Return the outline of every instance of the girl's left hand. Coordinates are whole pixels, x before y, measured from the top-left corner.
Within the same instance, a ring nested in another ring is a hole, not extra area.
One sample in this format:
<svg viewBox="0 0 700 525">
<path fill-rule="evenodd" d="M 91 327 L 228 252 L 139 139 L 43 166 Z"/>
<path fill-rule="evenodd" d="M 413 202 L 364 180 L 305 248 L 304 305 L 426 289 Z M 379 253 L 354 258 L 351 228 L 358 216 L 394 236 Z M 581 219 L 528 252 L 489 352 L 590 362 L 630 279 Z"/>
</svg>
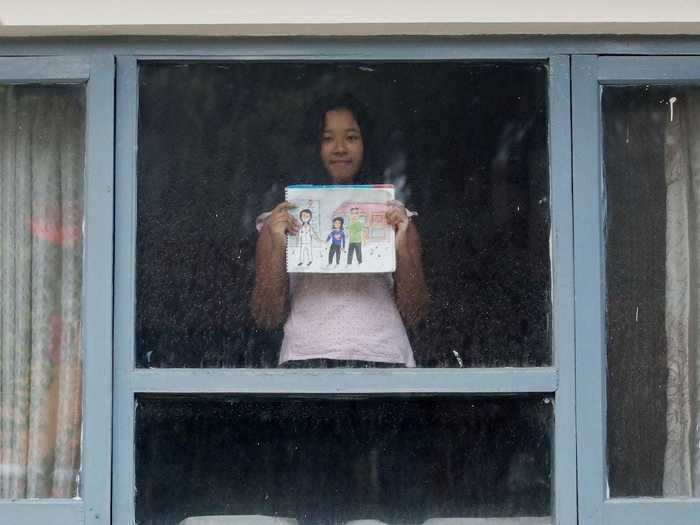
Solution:
<svg viewBox="0 0 700 525">
<path fill-rule="evenodd" d="M 391 200 L 387 202 L 388 208 L 386 214 L 386 221 L 390 226 L 394 227 L 397 237 L 397 241 L 401 240 L 405 234 L 409 224 L 409 218 L 405 206 L 401 201 L 395 200 Z"/>
</svg>

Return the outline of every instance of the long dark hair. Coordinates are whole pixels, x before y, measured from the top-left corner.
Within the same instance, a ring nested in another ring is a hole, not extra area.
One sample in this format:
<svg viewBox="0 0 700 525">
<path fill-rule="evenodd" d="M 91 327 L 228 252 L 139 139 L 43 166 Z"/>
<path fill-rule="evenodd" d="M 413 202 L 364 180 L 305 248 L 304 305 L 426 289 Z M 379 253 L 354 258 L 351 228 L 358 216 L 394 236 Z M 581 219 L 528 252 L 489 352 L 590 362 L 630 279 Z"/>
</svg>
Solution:
<svg viewBox="0 0 700 525">
<path fill-rule="evenodd" d="M 338 110 L 346 110 L 350 112 L 357 123 L 361 131 L 364 149 L 362 166 L 351 184 L 367 184 L 371 182 L 370 177 L 377 178 L 378 174 L 374 173 L 373 128 L 366 106 L 350 93 L 346 92 L 341 94 L 331 94 L 317 99 L 311 108 L 304 138 L 309 143 L 314 145 L 317 162 L 317 168 L 310 182 L 319 184 L 328 183 L 327 175 L 321 164 L 319 153 L 321 138 L 324 130 L 326 114 L 331 111 Z"/>
</svg>

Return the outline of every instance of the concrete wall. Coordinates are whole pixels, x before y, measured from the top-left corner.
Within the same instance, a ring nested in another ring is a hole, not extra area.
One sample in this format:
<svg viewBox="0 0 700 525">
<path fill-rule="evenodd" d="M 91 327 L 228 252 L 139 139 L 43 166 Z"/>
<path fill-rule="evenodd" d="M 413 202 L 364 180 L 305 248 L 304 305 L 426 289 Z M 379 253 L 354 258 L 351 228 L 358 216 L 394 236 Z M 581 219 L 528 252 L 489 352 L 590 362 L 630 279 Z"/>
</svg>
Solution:
<svg viewBox="0 0 700 525">
<path fill-rule="evenodd" d="M 700 0 L 502 0 L 490 1 L 456 0 L 244 0 L 38 0 L 30 1 L 6 0 L 0 6 L 0 36 L 59 35 L 176 35 L 281 35 L 468 34 L 700 34 Z"/>
</svg>

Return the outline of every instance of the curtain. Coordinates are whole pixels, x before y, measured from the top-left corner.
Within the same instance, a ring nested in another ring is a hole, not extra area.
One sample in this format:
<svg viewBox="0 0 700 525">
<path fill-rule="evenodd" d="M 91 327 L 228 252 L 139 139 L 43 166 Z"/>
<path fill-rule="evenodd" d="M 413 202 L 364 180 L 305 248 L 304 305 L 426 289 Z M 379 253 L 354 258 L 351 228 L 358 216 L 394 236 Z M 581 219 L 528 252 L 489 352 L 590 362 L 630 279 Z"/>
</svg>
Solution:
<svg viewBox="0 0 700 525">
<path fill-rule="evenodd" d="M 0 499 L 77 497 L 81 446 L 82 359 L 81 340 L 83 162 L 84 156 L 84 90 L 80 85 L 22 86 L 0 86 Z"/>
<path fill-rule="evenodd" d="M 663 490 L 665 496 L 700 497 L 700 452 L 699 448 L 700 398 L 700 354 L 698 350 L 700 314 L 699 302 L 700 277 L 698 273 L 700 258 L 700 89 L 683 89 L 678 96 L 669 99 L 669 112 L 665 136 L 665 170 L 667 190 L 666 199 L 667 210 L 666 231 L 666 304 L 665 325 L 667 345 L 668 378 L 667 389 L 667 440 L 665 452 Z"/>
</svg>

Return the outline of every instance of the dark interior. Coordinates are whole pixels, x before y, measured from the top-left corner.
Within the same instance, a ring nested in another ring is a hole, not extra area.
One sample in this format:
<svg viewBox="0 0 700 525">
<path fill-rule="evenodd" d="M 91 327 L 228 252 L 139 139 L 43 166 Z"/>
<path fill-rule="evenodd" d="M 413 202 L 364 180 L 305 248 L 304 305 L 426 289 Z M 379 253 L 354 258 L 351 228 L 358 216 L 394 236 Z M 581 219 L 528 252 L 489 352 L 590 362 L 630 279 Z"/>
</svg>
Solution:
<svg viewBox="0 0 700 525">
<path fill-rule="evenodd" d="M 247 307 L 254 277 L 255 217 L 283 200 L 285 185 L 316 180 L 319 174 L 318 148 L 306 133 L 309 108 L 318 97 L 333 92 L 351 92 L 366 105 L 374 125 L 366 141 L 371 147 L 372 182 L 394 183 L 398 197 L 419 214 L 416 220 L 422 236 L 425 268 L 432 299 L 429 317 L 410 335 L 418 367 L 535 366 L 551 364 L 549 226 L 549 183 L 547 121 L 547 65 L 526 62 L 236 63 L 141 64 L 139 84 L 136 366 L 145 367 L 276 367 L 281 331 L 263 333 L 254 326 Z"/>
<path fill-rule="evenodd" d="M 612 497 L 641 496 L 661 496 L 666 435 L 666 387 L 667 375 L 665 331 L 665 261 L 666 193 L 664 163 L 664 133 L 671 88 L 647 86 L 605 87 L 602 99 L 604 135 L 605 180 L 607 195 L 607 360 L 608 372 L 607 395 L 607 444 L 610 493 Z"/>
<path fill-rule="evenodd" d="M 388 397 L 349 396 L 318 398 L 287 396 L 277 398 L 254 396 L 167 396 L 139 395 L 136 416 L 136 519 L 140 525 L 175 525 L 189 516 L 258 514 L 297 518 L 301 525 L 339 525 L 355 519 L 378 519 L 391 525 L 422 522 L 432 517 L 549 515 L 551 507 L 551 485 L 553 416 L 551 399 L 537 396 L 488 398 L 398 396 Z"/>
</svg>

